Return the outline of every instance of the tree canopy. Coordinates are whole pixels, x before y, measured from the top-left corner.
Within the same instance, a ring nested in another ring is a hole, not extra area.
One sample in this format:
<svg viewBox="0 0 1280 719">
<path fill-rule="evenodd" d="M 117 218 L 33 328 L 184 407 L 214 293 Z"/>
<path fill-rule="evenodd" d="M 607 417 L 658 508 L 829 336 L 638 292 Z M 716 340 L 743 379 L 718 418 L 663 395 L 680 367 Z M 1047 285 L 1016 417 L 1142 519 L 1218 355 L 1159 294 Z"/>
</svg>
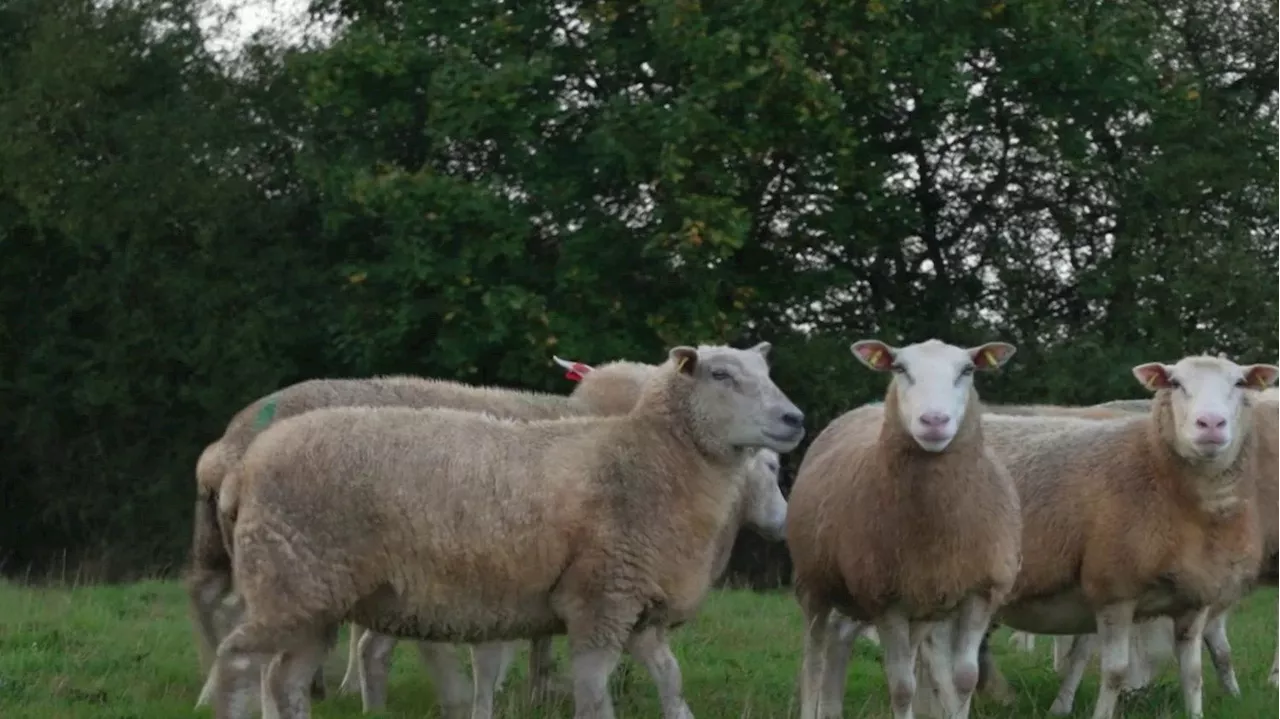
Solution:
<svg viewBox="0 0 1280 719">
<path fill-rule="evenodd" d="M 672 344 L 774 342 L 775 377 L 807 414 L 811 438 L 834 416 L 883 393 L 884 379 L 856 365 L 847 347 L 857 339 L 1013 342 L 1020 352 L 1000 375 L 982 380 L 983 397 L 998 401 L 1086 403 L 1144 394 L 1128 370 L 1139 362 L 1221 351 L 1241 362 L 1277 361 L 1277 4 L 1230 0 L 983 0 L 979 3 L 671 0 L 572 2 L 313 0 L 311 13 L 334 24 L 330 37 L 293 44 L 259 35 L 228 62 L 209 52 L 205 0 L 0 0 L 0 424 L 1 560 L 7 572 L 74 558 L 114 575 L 175 567 L 187 547 L 196 458 L 239 408 L 269 391 L 309 377 L 405 373 L 566 393 L 551 354 L 597 363 L 618 358 L 658 362 Z M 747 543 L 735 568 L 783 578 L 784 550 Z"/>
</svg>

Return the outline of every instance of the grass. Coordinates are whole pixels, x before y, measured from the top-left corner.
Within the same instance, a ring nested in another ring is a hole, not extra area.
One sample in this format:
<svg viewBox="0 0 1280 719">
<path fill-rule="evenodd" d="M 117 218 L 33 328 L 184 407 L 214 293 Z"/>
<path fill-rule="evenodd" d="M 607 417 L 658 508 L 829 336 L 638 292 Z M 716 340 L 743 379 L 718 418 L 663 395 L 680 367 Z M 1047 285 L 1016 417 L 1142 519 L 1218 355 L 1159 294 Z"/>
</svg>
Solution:
<svg viewBox="0 0 1280 719">
<path fill-rule="evenodd" d="M 210 709 L 192 710 L 202 682 L 182 588 L 173 582 L 150 581 L 131 585 L 36 589 L 0 583 L 0 717 L 7 719 L 155 719 L 185 716 L 212 716 Z M 698 719 L 755 717 L 765 719 L 794 716 L 793 683 L 798 671 L 801 623 L 798 609 L 788 593 L 757 594 L 745 591 L 719 591 L 711 597 L 697 621 L 674 633 L 675 648 L 683 666 L 687 699 Z M 1222 693 L 1205 656 L 1205 719 L 1277 717 L 1277 692 L 1265 682 L 1276 644 L 1277 592 L 1268 588 L 1251 596 L 1231 618 L 1230 634 L 1244 698 L 1235 701 Z M 975 717 L 1044 717 L 1058 687 L 1049 659 L 1050 642 L 1040 638 L 1034 655 L 1012 651 L 1003 629 L 994 642 L 1005 673 L 1019 696 L 1016 706 L 1006 708 L 979 699 Z M 386 717 L 437 717 L 431 687 L 407 642 L 398 646 Z M 850 717 L 887 717 L 886 692 L 877 647 L 860 641 L 851 667 L 845 714 Z M 1124 717 L 1183 716 L 1175 671 L 1168 666 L 1156 684 L 1124 700 Z M 640 667 L 632 667 L 626 681 L 617 682 L 614 695 L 620 717 L 654 717 L 660 715 L 652 685 Z M 345 662 L 345 639 L 326 664 L 330 698 L 314 705 L 313 716 L 332 719 L 361 717 L 359 697 L 335 695 Z M 538 712 L 523 704 L 527 661 L 520 657 L 499 700 L 503 717 L 571 717 L 567 702 Z M 1089 717 L 1098 687 L 1094 668 L 1078 694 L 1074 716 Z"/>
</svg>

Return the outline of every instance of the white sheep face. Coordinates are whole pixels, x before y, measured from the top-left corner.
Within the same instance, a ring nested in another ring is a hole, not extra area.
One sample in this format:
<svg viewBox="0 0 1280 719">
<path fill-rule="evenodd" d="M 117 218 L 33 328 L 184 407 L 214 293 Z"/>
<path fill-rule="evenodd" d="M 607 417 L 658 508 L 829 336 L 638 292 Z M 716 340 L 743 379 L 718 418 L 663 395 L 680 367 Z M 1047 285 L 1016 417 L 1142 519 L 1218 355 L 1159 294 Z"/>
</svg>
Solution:
<svg viewBox="0 0 1280 719">
<path fill-rule="evenodd" d="M 1227 359 L 1207 356 L 1190 356 L 1182 359 L 1173 365 L 1152 362 L 1133 367 L 1133 374 L 1147 389 L 1169 391 L 1175 430 L 1177 452 L 1186 458 L 1211 460 L 1223 455 L 1230 455 L 1232 448 L 1239 444 L 1241 414 L 1245 409 L 1245 392 L 1260 392 L 1276 384 L 1280 369 L 1273 365 L 1261 364 L 1241 366 Z"/>
<path fill-rule="evenodd" d="M 717 427 L 723 441 L 739 449 L 765 448 L 778 452 L 788 452 L 795 448 L 804 437 L 803 414 L 771 380 L 766 358 L 771 346 L 767 341 L 745 350 L 721 346 L 677 347 L 670 350 L 668 361 L 694 381 L 689 401 L 691 410 L 709 425 Z"/>
<path fill-rule="evenodd" d="M 850 349 L 862 363 L 873 370 L 892 372 L 897 380 L 893 385 L 903 430 L 912 436 L 920 448 L 928 452 L 942 452 L 949 446 L 964 419 L 973 382 L 973 373 L 977 370 L 993 370 L 1003 365 L 1017 351 L 1011 344 L 996 342 L 965 349 L 933 339 L 900 348 L 896 348 L 876 340 L 865 340 L 854 343 Z"/>
<path fill-rule="evenodd" d="M 781 541 L 785 536 L 785 525 L 787 513 L 787 503 L 778 484 L 778 475 L 780 467 L 780 459 L 778 453 L 768 449 L 761 449 L 748 462 L 745 493 L 746 511 L 745 524 L 772 541 Z"/>
</svg>

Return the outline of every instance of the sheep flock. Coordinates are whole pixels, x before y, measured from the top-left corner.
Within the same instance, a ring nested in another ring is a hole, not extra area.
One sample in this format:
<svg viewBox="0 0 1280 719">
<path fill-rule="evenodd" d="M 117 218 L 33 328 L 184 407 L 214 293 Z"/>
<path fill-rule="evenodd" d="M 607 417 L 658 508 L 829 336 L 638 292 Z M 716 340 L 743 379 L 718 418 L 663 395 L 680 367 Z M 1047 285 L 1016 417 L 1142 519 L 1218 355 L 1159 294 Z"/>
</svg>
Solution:
<svg viewBox="0 0 1280 719">
<path fill-rule="evenodd" d="M 716 345 L 674 346 L 658 364 L 619 360 L 595 366 L 551 357 L 576 384 L 570 394 L 539 393 L 409 376 L 309 380 L 265 395 L 238 412 L 196 462 L 195 529 L 187 585 L 205 684 L 196 706 L 211 705 L 217 719 L 306 717 L 327 692 L 321 667 L 345 624 L 351 631 L 347 669 L 338 691 L 360 694 L 366 713 L 385 707 L 391 650 L 401 639 L 414 642 L 447 719 L 490 719 L 518 643 L 529 641 L 529 699 L 567 698 L 577 719 L 612 719 L 609 677 L 624 659 L 637 662 L 653 682 L 664 719 L 692 719 L 669 634 L 691 620 L 725 569 L 736 537 L 745 528 L 786 544 L 794 565 L 794 595 L 805 626 L 795 685 L 801 719 L 843 717 L 847 666 L 859 637 L 880 644 L 887 696 L 895 719 L 968 717 L 975 693 L 1010 703 L 1013 694 L 989 648 L 993 629 L 1008 625 L 1020 647 L 1051 636 L 1061 688 L 1048 714 L 1067 715 L 1091 656 L 1098 655 L 1101 681 L 1092 719 L 1116 717 L 1119 694 L 1149 682 L 1162 655 L 1175 660 L 1186 713 L 1202 717 L 1202 645 L 1226 694 L 1240 696 L 1225 628 L 1231 609 L 1256 586 L 1277 581 L 1278 367 L 1202 355 L 1136 365 L 1129 372 L 1153 396 L 1089 406 L 989 404 L 980 400 L 974 379 L 1006 366 L 1017 350 L 1003 341 L 964 348 L 933 339 L 899 347 L 869 338 L 850 345 L 854 361 L 888 379 L 882 400 L 851 408 L 813 437 L 785 499 L 778 482 L 780 459 L 806 437 L 805 415 L 771 379 L 768 341 L 746 349 Z M 556 667 L 551 641 L 565 636 L 569 667 Z M 470 672 L 458 657 L 470 651 Z"/>
</svg>

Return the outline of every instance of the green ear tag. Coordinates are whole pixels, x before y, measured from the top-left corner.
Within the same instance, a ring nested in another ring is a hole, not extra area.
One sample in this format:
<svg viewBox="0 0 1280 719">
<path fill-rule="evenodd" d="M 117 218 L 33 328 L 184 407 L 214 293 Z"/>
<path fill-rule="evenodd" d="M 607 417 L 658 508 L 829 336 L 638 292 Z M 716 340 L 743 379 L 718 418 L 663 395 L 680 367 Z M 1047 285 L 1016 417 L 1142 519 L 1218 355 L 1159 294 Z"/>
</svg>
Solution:
<svg viewBox="0 0 1280 719">
<path fill-rule="evenodd" d="M 273 399 L 263 405 L 255 420 L 254 429 L 259 431 L 269 425 L 275 415 L 277 404 L 277 400 Z"/>
</svg>

